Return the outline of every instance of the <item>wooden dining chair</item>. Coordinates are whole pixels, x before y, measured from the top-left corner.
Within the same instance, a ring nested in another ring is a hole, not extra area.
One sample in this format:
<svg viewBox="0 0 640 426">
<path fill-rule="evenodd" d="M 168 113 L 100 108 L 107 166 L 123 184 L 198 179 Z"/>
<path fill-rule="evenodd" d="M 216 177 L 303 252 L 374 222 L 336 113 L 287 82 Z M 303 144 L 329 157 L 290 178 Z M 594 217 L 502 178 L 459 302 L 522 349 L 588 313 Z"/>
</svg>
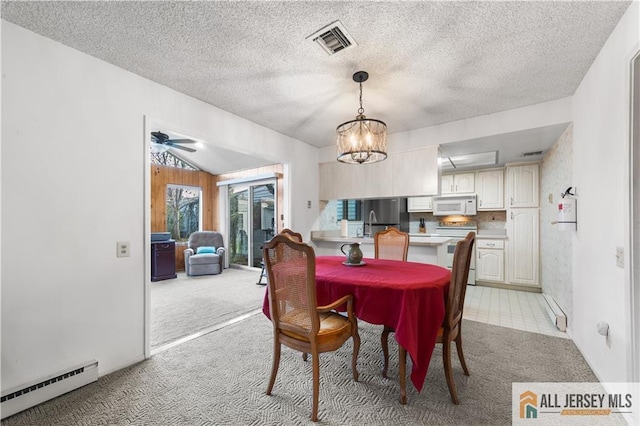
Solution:
<svg viewBox="0 0 640 426">
<path fill-rule="evenodd" d="M 288 228 L 285 228 L 278 234 L 283 235 L 288 237 L 293 241 L 302 243 L 303 242 L 303 238 L 301 234 L 294 231 Z"/>
<path fill-rule="evenodd" d="M 475 232 L 469 232 L 465 238 L 459 241 L 456 245 L 452 267 L 452 273 L 449 287 L 445 302 L 445 318 L 438 332 L 436 343 L 442 344 L 443 361 L 445 376 L 453 404 L 459 404 L 456 387 L 454 382 L 451 358 L 451 343 L 455 341 L 459 360 L 465 375 L 469 376 L 470 374 L 465 361 L 462 346 L 462 333 L 461 329 L 465 297 L 475 236 Z M 400 374 L 401 388 L 403 388 L 406 357 L 406 351 L 399 346 Z M 388 365 L 388 350 L 384 351 L 383 345 L 384 361 L 383 376 L 386 376 Z M 393 328 L 385 327 L 385 332 L 394 332 Z M 401 394 L 404 394 L 404 389 L 401 389 Z"/>
<path fill-rule="evenodd" d="M 401 231 L 396 228 L 391 227 L 385 230 L 377 232 L 374 236 L 374 255 L 376 259 L 385 259 L 407 261 L 407 257 L 409 245 L 409 234 L 405 232 Z"/>
<path fill-rule="evenodd" d="M 278 234 L 284 235 L 288 237 L 292 240 L 298 242 L 303 242 L 303 238 L 301 234 L 293 231 L 289 228 L 285 228 Z M 269 278 L 267 278 L 266 270 L 264 261 L 264 257 L 260 263 L 261 271 L 259 279 L 256 285 L 266 285 L 266 282 L 264 284 L 262 281 L 263 277 L 265 280 Z M 259 248 L 263 249 L 263 245 Z"/>
<path fill-rule="evenodd" d="M 385 259 L 407 261 L 409 242 L 409 237 L 408 233 L 400 231 L 396 228 L 391 227 L 383 231 L 377 232 L 374 236 L 374 255 L 376 259 Z M 384 326 L 381 336 L 381 346 L 383 351 L 385 362 L 382 374 L 385 378 L 387 377 L 388 363 L 388 334 L 393 331 L 392 327 Z"/>
<path fill-rule="evenodd" d="M 466 377 L 470 375 L 464 358 L 462 346 L 462 333 L 461 329 L 464 305 L 471 259 L 475 240 L 475 232 L 469 232 L 465 238 L 457 243 L 452 266 L 452 274 L 448 294 L 446 299 L 445 320 L 438 332 L 437 343 L 442 343 L 443 361 L 445 374 L 452 401 L 456 404 L 459 404 L 453 373 L 451 359 L 451 343 L 455 341 L 458 357 Z"/>
<path fill-rule="evenodd" d="M 313 386 L 312 421 L 317 422 L 319 390 L 319 353 L 338 350 L 349 338 L 353 339 L 352 367 L 354 380 L 358 381 L 358 373 L 356 365 L 360 344 L 360 338 L 358 332 L 357 320 L 353 313 L 353 295 L 347 295 L 325 306 L 317 306 L 315 274 L 315 254 L 313 248 L 306 244 L 293 241 L 287 236 L 279 234 L 262 246 L 268 277 L 268 292 L 270 313 L 274 334 L 273 359 L 271 375 L 266 394 L 271 395 L 279 366 L 282 344 L 292 349 L 312 354 Z M 333 310 L 346 304 L 347 316 L 339 314 Z"/>
</svg>

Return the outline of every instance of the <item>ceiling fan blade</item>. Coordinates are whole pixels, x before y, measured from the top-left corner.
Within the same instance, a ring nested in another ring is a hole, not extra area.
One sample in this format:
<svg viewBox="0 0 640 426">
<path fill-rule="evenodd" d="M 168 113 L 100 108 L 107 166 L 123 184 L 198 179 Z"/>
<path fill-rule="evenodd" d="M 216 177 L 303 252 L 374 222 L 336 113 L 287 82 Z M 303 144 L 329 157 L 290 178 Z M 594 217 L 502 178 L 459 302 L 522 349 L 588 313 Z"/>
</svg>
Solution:
<svg viewBox="0 0 640 426">
<path fill-rule="evenodd" d="M 171 139 L 166 142 L 168 142 L 172 144 L 177 143 L 185 144 L 196 143 L 194 140 L 188 139 Z"/>
<path fill-rule="evenodd" d="M 179 146 L 181 145 L 167 144 L 172 148 L 174 148 L 182 150 L 189 152 L 196 152 L 196 149 L 191 148 L 187 147 Z"/>
</svg>

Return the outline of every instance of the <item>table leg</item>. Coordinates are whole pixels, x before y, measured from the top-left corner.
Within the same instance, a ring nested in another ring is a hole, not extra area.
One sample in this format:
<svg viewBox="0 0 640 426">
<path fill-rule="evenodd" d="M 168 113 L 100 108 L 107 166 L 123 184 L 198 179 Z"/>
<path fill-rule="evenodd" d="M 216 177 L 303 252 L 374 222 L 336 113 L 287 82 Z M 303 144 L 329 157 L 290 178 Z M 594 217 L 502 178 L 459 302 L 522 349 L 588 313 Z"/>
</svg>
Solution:
<svg viewBox="0 0 640 426">
<path fill-rule="evenodd" d="M 401 395 L 400 400 L 401 404 L 406 404 L 406 350 L 400 345 L 398 345 L 399 349 L 399 370 L 400 392 Z"/>
</svg>

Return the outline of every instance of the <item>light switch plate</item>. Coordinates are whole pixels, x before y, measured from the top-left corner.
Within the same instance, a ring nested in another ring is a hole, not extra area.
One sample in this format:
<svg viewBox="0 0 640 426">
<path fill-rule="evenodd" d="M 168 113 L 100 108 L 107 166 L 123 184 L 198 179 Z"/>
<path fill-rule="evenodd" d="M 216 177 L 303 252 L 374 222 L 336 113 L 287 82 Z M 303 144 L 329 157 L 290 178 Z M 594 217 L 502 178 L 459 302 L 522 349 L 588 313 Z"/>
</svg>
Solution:
<svg viewBox="0 0 640 426">
<path fill-rule="evenodd" d="M 117 244 L 117 257 L 129 257 L 130 255 L 130 242 L 128 241 L 118 241 Z"/>
</svg>

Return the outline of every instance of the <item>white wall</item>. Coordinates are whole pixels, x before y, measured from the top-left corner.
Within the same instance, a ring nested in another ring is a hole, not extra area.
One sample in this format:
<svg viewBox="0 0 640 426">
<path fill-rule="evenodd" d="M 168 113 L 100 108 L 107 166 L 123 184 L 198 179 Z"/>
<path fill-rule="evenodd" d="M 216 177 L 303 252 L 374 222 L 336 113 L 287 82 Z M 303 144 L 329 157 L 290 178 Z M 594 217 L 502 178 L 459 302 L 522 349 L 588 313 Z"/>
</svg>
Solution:
<svg viewBox="0 0 640 426">
<path fill-rule="evenodd" d="M 578 230 L 573 242 L 574 317 L 571 336 L 600 379 L 609 382 L 631 380 L 630 338 L 631 328 L 629 301 L 630 272 L 628 263 L 623 269 L 616 267 L 616 247 L 623 247 L 628 259 L 629 247 L 629 137 L 630 61 L 640 47 L 639 3 L 633 2 L 597 57 L 573 97 L 574 129 L 573 150 L 574 184 L 578 189 Z M 608 342 L 596 332 L 596 324 L 601 321 L 610 323 L 610 336 Z"/>
<path fill-rule="evenodd" d="M 93 358 L 99 361 L 101 376 L 144 358 L 144 272 L 148 257 L 144 252 L 145 241 L 144 200 L 145 158 L 143 117 L 147 116 L 176 126 L 206 140 L 222 140 L 244 152 L 292 164 L 289 190 L 292 200 L 287 225 L 307 234 L 318 214 L 306 206 L 306 199 L 318 200 L 318 177 L 307 171 L 317 169 L 317 149 L 262 127 L 11 24 L 2 21 L 2 220 L 2 357 L 2 389 L 6 390 Z M 131 241 L 131 257 L 116 258 L 117 240 Z"/>
<path fill-rule="evenodd" d="M 561 199 L 561 194 L 568 188 L 575 185 L 573 181 L 573 125 L 570 125 L 554 145 L 545 155 L 541 165 L 540 182 L 540 247 L 541 281 L 543 293 L 550 295 L 554 298 L 567 316 L 568 333 L 573 333 L 574 321 L 573 310 L 572 247 L 575 231 L 560 231 L 558 226 L 551 223 L 558 220 L 558 204 Z"/>
</svg>

